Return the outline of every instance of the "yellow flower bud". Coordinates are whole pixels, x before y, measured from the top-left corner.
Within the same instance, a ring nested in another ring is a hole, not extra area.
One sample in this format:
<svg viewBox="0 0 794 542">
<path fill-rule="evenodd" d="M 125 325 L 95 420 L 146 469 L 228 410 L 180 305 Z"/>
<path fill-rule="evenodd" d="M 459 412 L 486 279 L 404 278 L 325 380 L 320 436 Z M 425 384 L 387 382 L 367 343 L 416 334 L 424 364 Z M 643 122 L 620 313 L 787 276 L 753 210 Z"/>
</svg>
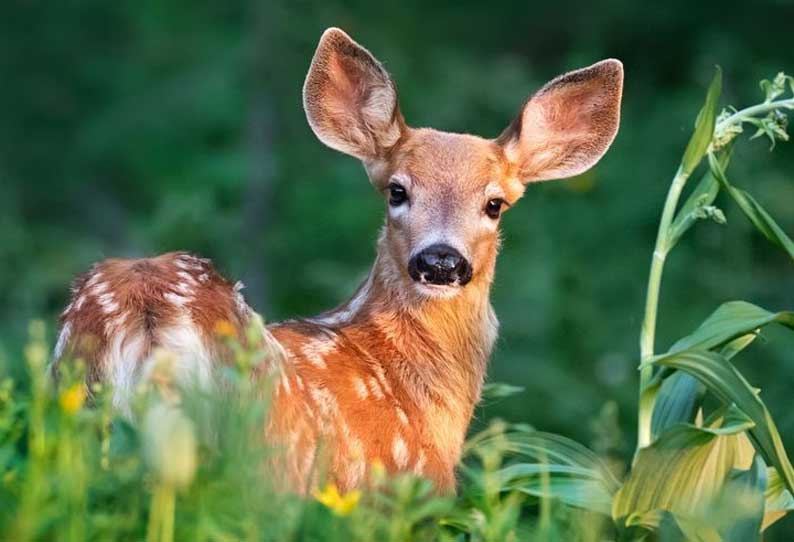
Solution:
<svg viewBox="0 0 794 542">
<path fill-rule="evenodd" d="M 73 415 L 82 408 L 86 398 L 86 390 L 84 385 L 81 383 L 72 385 L 61 393 L 59 399 L 59 403 L 62 410 L 69 415 Z"/>
<path fill-rule="evenodd" d="M 345 516 L 350 514 L 357 507 L 361 497 L 361 492 L 358 490 L 353 490 L 343 495 L 340 494 L 337 487 L 333 484 L 329 482 L 321 492 L 316 490 L 312 493 L 316 500 L 331 510 L 335 514 L 339 516 Z"/>
</svg>

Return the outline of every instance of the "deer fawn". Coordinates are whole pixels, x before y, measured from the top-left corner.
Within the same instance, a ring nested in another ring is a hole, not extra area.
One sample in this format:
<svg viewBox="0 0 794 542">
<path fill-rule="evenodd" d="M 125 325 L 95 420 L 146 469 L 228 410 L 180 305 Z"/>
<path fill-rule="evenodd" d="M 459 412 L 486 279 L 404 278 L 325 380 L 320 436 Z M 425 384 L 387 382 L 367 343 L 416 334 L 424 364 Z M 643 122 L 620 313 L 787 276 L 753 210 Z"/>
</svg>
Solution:
<svg viewBox="0 0 794 542">
<path fill-rule="evenodd" d="M 410 471 L 431 479 L 442 492 L 455 490 L 454 470 L 479 393 L 499 325 L 488 298 L 499 245 L 499 216 L 517 202 L 528 183 L 577 175 L 592 167 L 608 149 L 618 129 L 623 75 L 621 62 L 610 59 L 555 78 L 528 99 L 511 125 L 496 139 L 408 127 L 399 109 L 395 84 L 374 56 L 339 29 L 331 28 L 322 35 L 303 88 L 304 108 L 311 128 L 323 144 L 361 160 L 373 186 L 386 200 L 386 217 L 371 273 L 349 301 L 314 318 L 271 324 L 265 329 L 283 349 L 285 364 L 275 389 L 267 434 L 286 448 L 284 473 L 294 489 L 311 485 L 319 442 L 332 480 L 344 491 L 363 483 L 371 465 L 379 461 L 389 472 Z M 214 360 L 224 361 L 224 352 L 212 330 L 218 321 L 230 322 L 240 332 L 254 316 L 237 288 L 218 275 L 208 261 L 181 252 L 148 259 L 103 261 L 74 282 L 72 301 L 64 312 L 54 359 L 79 356 L 88 362 L 89 379 L 112 383 L 116 405 L 123 408 L 154 346 L 164 347 L 178 354 L 183 371 L 211 383 Z"/>
</svg>

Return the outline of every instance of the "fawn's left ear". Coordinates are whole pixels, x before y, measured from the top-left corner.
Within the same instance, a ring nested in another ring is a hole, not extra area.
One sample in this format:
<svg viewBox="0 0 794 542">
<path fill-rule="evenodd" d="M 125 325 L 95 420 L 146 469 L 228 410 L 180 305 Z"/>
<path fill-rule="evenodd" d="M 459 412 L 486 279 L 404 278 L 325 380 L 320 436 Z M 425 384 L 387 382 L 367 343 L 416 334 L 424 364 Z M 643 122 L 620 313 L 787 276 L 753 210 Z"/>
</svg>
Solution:
<svg viewBox="0 0 794 542">
<path fill-rule="evenodd" d="M 623 66 L 619 60 L 608 59 L 579 70 L 562 75 L 548 83 L 525 103 L 520 114 L 497 140 L 503 147 L 507 157 L 517 168 L 517 175 L 522 182 L 526 182 L 565 178 L 582 173 L 597 163 L 611 145 L 619 126 L 623 78 Z"/>
<path fill-rule="evenodd" d="M 322 35 L 305 81 L 303 92 L 304 107 L 310 127 L 322 142 L 332 148 L 366 161 L 382 159 L 387 151 L 397 143 L 406 127 L 399 109 L 395 85 L 383 67 L 372 54 L 353 40 L 339 28 L 329 28 Z"/>
</svg>

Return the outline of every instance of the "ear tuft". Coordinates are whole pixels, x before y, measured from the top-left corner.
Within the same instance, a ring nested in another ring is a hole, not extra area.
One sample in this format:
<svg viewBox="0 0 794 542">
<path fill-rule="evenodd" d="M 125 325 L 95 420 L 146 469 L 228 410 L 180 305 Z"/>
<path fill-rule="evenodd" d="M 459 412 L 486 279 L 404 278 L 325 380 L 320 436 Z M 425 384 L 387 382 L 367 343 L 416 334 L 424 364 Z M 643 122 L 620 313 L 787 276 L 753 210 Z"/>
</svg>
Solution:
<svg viewBox="0 0 794 542">
<path fill-rule="evenodd" d="M 545 85 L 525 103 L 520 114 L 497 140 L 504 148 L 509 159 L 516 164 L 521 180 L 526 182 L 568 177 L 580 174 L 596 164 L 608 149 L 615 137 L 619 127 L 623 80 L 623 64 L 615 59 L 607 59 L 582 69 L 559 76 Z"/>
<path fill-rule="evenodd" d="M 374 160 L 382 157 L 401 137 L 404 127 L 404 122 L 399 110 L 395 85 L 384 68 L 371 53 L 338 28 L 329 28 L 322 35 L 305 81 L 303 91 L 303 100 L 308 122 L 319 139 L 329 147 L 365 160 Z"/>
</svg>

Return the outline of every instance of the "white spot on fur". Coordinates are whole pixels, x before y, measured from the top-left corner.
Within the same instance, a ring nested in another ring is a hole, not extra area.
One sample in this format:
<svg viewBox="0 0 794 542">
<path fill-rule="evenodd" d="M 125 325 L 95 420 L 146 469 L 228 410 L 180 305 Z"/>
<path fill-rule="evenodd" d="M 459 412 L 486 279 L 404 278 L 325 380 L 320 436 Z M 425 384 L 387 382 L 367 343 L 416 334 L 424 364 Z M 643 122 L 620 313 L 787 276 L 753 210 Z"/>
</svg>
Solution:
<svg viewBox="0 0 794 542">
<path fill-rule="evenodd" d="M 376 399 L 384 399 L 384 395 L 383 391 L 380 386 L 375 377 L 369 377 L 367 381 L 369 385 L 369 388 L 371 392 Z"/>
<path fill-rule="evenodd" d="M 201 283 L 206 283 L 209 279 L 209 275 L 206 273 L 202 273 L 202 274 L 198 276 L 198 281 Z"/>
<path fill-rule="evenodd" d="M 409 420 L 406 413 L 405 412 L 400 406 L 396 407 L 396 412 L 397 416 L 400 421 L 404 426 L 408 426 L 409 424 Z"/>
<path fill-rule="evenodd" d="M 84 303 L 86 298 L 85 294 L 81 294 L 78 298 L 75 303 L 74 308 L 75 311 L 79 311 Z"/>
<path fill-rule="evenodd" d="M 195 285 L 196 281 L 193 276 L 185 271 L 178 271 L 177 275 L 189 283 Z"/>
<path fill-rule="evenodd" d="M 299 390 L 304 390 L 305 388 L 303 380 L 300 376 L 296 374 L 294 377 L 297 386 Z"/>
<path fill-rule="evenodd" d="M 85 288 L 90 288 L 99 282 L 99 281 L 102 277 L 102 273 L 101 272 L 97 272 L 90 276 L 89 280 L 85 283 Z"/>
<path fill-rule="evenodd" d="M 184 296 L 171 292 L 167 292 L 162 295 L 168 302 L 174 305 L 181 307 L 188 303 L 192 301 L 192 298 Z"/>
<path fill-rule="evenodd" d="M 131 334 L 125 333 L 123 329 L 111 335 L 105 356 L 104 365 L 106 373 L 106 377 L 112 385 L 113 395 L 112 402 L 115 407 L 129 416 L 129 404 L 137 384 L 139 373 L 138 367 L 142 364 L 147 342 L 144 334 L 136 331 Z"/>
<path fill-rule="evenodd" d="M 108 292 L 98 296 L 97 299 L 102 309 L 105 314 L 111 314 L 115 312 L 119 309 L 119 304 L 115 301 L 114 296 L 112 292 Z"/>
<path fill-rule="evenodd" d="M 321 414 L 326 420 L 330 420 L 333 415 L 337 412 L 338 406 L 335 398 L 331 392 L 327 388 L 321 387 L 309 386 L 309 394 L 315 402 Z M 324 429 L 328 429 L 327 425 Z"/>
<path fill-rule="evenodd" d="M 179 317 L 176 323 L 170 327 L 158 329 L 155 344 L 175 354 L 178 360 L 176 375 L 181 382 L 188 385 L 196 385 L 206 389 L 212 384 L 212 357 L 206 348 L 202 335 L 188 315 L 183 313 Z"/>
<path fill-rule="evenodd" d="M 372 366 L 379 384 L 388 395 L 393 395 L 391 388 L 386 378 L 384 369 L 382 365 L 376 360 L 372 359 L 374 362 Z"/>
<path fill-rule="evenodd" d="M 427 458 L 424 449 L 419 449 L 419 456 L 413 468 L 413 471 L 417 476 L 421 476 L 425 473 L 423 473 Z"/>
<path fill-rule="evenodd" d="M 407 466 L 409 458 L 409 454 L 407 446 L 403 438 L 399 435 L 394 438 L 392 449 L 392 457 L 398 469 L 403 469 Z"/>
<path fill-rule="evenodd" d="M 353 386 L 359 399 L 364 400 L 368 398 L 369 392 L 365 383 L 362 378 L 358 377 L 359 376 L 354 376 L 352 380 L 353 380 Z"/>
<path fill-rule="evenodd" d="M 74 303 L 72 302 L 68 304 L 66 308 L 62 311 L 61 316 L 65 316 L 69 314 L 73 307 Z"/>
<path fill-rule="evenodd" d="M 249 315 L 252 311 L 245 301 L 244 297 L 241 291 L 246 287 L 241 281 L 237 281 L 233 287 L 235 295 L 235 302 L 238 313 L 242 315 Z"/>
<path fill-rule="evenodd" d="M 72 327 L 71 322 L 66 322 L 63 326 L 59 335 L 52 357 L 54 361 L 58 360 L 62 356 L 67 343 L 70 337 Z"/>
<path fill-rule="evenodd" d="M 322 337 L 302 345 L 301 352 L 306 359 L 314 366 L 321 369 L 326 369 L 327 367 L 324 357 L 335 350 L 337 345 L 334 339 L 330 337 Z"/>
</svg>

